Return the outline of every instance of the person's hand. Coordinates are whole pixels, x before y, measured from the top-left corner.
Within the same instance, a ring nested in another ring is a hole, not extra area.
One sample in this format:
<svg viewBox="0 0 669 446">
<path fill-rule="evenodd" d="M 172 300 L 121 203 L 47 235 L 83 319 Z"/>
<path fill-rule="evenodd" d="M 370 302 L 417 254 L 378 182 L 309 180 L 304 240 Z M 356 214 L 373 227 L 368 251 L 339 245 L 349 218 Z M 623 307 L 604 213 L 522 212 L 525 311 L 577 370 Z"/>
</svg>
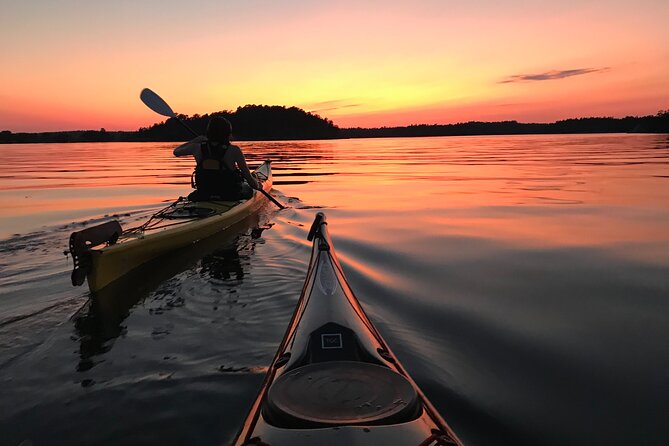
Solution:
<svg viewBox="0 0 669 446">
<path fill-rule="evenodd" d="M 254 181 L 254 184 L 250 184 L 253 189 L 259 190 L 262 188 L 262 184 L 259 180 L 257 175 L 255 172 L 251 172 L 253 173 L 251 174 Z"/>
</svg>

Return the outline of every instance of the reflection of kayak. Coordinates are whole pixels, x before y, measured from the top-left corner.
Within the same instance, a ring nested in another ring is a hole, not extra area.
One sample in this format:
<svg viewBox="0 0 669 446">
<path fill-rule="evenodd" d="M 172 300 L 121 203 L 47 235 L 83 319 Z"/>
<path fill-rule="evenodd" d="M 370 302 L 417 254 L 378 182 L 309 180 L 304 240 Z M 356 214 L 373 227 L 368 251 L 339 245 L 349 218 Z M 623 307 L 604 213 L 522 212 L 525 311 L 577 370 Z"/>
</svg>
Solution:
<svg viewBox="0 0 669 446">
<path fill-rule="evenodd" d="M 72 319 L 80 342 L 78 370 L 87 370 L 95 365 L 97 356 L 105 354 L 112 348 L 116 339 L 126 331 L 126 319 L 132 312 L 133 307 L 154 293 L 167 280 L 197 264 L 197 275 L 230 283 L 230 276 L 234 276 L 236 282 L 240 282 L 246 273 L 246 263 L 241 261 L 239 252 L 242 245 L 248 255 L 255 250 L 256 240 L 262 236 L 266 221 L 258 213 L 254 213 L 225 230 L 193 244 L 171 251 L 169 255 L 148 262 L 136 268 L 96 293 L 77 313 Z"/>
<path fill-rule="evenodd" d="M 406 372 L 366 315 L 347 283 L 328 234 L 324 214 L 318 213 L 308 237 L 313 241 L 312 254 L 304 287 L 295 312 L 256 399 L 235 442 L 236 446 L 249 445 L 348 445 L 461 445 L 460 441 Z"/>
<path fill-rule="evenodd" d="M 111 221 L 80 231 L 72 233 L 70 237 L 70 251 L 74 260 L 74 270 L 72 274 L 72 285 L 81 285 L 87 277 L 90 290 L 96 292 L 146 262 L 179 248 L 184 247 L 226 229 L 259 209 L 265 201 L 265 196 L 255 190 L 252 198 L 233 202 L 222 201 L 200 202 L 192 202 L 184 198 L 180 198 L 169 206 L 157 212 L 139 227 L 123 230 L 117 221 Z M 254 171 L 266 192 L 272 188 L 272 175 L 270 161 L 265 161 Z"/>
</svg>

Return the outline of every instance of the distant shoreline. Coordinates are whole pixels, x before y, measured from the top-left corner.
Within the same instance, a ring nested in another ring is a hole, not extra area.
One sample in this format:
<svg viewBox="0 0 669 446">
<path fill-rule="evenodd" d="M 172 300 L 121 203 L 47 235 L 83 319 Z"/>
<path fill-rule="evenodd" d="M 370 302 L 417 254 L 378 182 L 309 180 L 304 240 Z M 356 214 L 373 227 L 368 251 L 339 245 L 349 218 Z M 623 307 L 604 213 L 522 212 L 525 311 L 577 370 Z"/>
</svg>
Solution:
<svg viewBox="0 0 669 446">
<path fill-rule="evenodd" d="M 199 133 L 204 133 L 210 116 L 224 116 L 232 122 L 234 139 L 238 141 L 273 141 L 394 137 L 472 136 L 559 134 L 654 133 L 669 133 L 669 111 L 661 111 L 654 115 L 622 118 L 598 117 L 567 119 L 550 123 L 520 123 L 516 121 L 486 122 L 469 122 L 453 124 L 418 125 L 372 128 L 339 128 L 330 120 L 294 107 L 248 105 L 233 111 L 221 111 L 209 115 L 179 116 Z M 190 137 L 174 119 L 169 119 L 146 128 L 141 128 L 136 131 L 123 131 L 89 130 L 28 133 L 14 133 L 8 130 L 0 131 L 0 144 L 35 143 L 102 142 L 181 142 Z"/>
</svg>

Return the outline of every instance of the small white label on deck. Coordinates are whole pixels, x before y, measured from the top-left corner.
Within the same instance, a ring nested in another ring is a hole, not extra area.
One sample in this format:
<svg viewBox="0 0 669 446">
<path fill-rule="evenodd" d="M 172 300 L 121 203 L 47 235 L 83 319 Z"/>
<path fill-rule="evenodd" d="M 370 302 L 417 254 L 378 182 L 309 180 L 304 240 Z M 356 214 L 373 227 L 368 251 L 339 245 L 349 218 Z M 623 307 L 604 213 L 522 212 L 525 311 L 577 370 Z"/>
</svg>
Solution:
<svg viewBox="0 0 669 446">
<path fill-rule="evenodd" d="M 322 334 L 321 337 L 322 345 L 322 349 L 339 349 L 343 348 L 342 335 L 338 333 L 333 334 Z"/>
</svg>

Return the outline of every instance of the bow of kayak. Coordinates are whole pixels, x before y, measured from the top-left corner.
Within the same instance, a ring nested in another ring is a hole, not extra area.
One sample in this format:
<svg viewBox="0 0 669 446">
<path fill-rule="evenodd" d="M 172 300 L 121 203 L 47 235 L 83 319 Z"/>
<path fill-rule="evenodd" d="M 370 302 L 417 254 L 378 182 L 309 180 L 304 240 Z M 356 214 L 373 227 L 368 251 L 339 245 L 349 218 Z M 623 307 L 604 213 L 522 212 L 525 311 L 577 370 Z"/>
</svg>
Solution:
<svg viewBox="0 0 669 446">
<path fill-rule="evenodd" d="M 82 285 L 86 279 L 91 292 L 97 292 L 141 265 L 172 251 L 189 245 L 226 229 L 257 211 L 266 200 L 265 194 L 255 191 L 251 198 L 234 202 L 218 201 L 192 202 L 184 198 L 180 198 L 165 208 L 152 215 L 146 222 L 138 227 L 123 230 L 118 221 L 112 221 L 93 227 L 72 233 L 70 237 L 70 251 L 74 260 L 74 269 L 72 273 L 72 285 Z M 254 172 L 266 193 L 271 189 L 273 181 L 270 161 L 264 161 Z"/>
<path fill-rule="evenodd" d="M 243 426 L 236 439 L 235 445 L 363 445 L 373 444 L 426 446 L 431 445 L 462 445 L 457 437 L 401 365 L 363 310 L 346 280 L 328 232 L 325 216 L 319 212 L 308 236 L 313 242 L 311 258 L 303 290 L 287 330 Z"/>
</svg>

